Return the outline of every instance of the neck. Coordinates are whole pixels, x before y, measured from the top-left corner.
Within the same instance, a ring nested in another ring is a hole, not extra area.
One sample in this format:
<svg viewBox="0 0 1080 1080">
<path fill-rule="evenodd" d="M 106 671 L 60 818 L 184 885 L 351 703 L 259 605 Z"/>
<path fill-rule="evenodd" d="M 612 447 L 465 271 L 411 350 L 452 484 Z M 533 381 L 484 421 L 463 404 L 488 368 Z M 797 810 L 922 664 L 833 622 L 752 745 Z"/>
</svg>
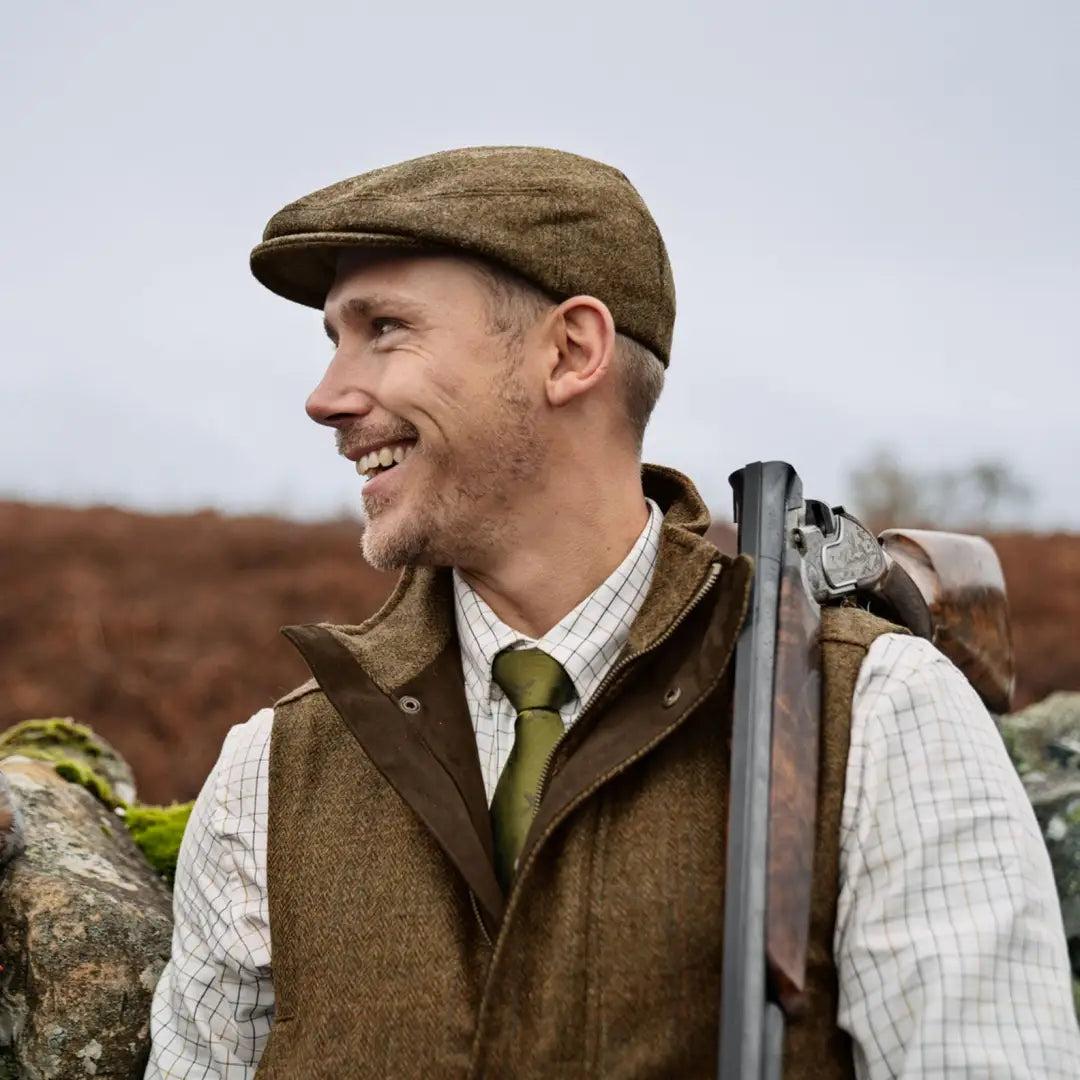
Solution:
<svg viewBox="0 0 1080 1080">
<path fill-rule="evenodd" d="M 552 490 L 553 499 L 537 497 L 514 531 L 514 542 L 484 566 L 458 566 L 458 572 L 478 593 L 502 622 L 530 638 L 539 638 L 556 625 L 614 572 L 639 538 L 649 517 L 637 469 L 618 479 L 597 471 L 598 481 L 587 490 Z"/>
</svg>

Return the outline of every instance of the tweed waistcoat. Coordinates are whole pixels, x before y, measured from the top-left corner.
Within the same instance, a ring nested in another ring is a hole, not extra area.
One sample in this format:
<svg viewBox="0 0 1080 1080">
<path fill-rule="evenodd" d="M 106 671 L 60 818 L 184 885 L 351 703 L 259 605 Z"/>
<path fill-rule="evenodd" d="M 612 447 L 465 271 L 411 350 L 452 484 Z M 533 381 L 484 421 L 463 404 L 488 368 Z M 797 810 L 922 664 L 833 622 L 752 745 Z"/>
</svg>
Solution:
<svg viewBox="0 0 1080 1080">
<path fill-rule="evenodd" d="M 258 1070 L 258 1080 L 385 1078 L 635 1079 L 715 1076 L 719 1011 L 733 650 L 748 605 L 750 561 L 723 557 L 702 537 L 708 513 L 685 477 L 649 467 L 645 491 L 666 511 L 654 583 L 613 671 L 560 745 L 508 897 L 495 880 L 487 802 L 463 688 L 449 574 L 425 569 L 407 574 L 382 611 L 362 627 L 298 627 L 287 630 L 316 677 L 277 704 L 271 740 L 268 881 L 276 1010 L 274 1027 Z M 785 1080 L 851 1078 L 851 1046 L 835 1024 L 837 988 L 831 949 L 837 898 L 839 825 L 855 678 L 870 641 L 894 627 L 859 610 L 826 611 L 822 625 L 824 702 L 809 969 L 809 1014 L 787 1033 Z"/>
</svg>

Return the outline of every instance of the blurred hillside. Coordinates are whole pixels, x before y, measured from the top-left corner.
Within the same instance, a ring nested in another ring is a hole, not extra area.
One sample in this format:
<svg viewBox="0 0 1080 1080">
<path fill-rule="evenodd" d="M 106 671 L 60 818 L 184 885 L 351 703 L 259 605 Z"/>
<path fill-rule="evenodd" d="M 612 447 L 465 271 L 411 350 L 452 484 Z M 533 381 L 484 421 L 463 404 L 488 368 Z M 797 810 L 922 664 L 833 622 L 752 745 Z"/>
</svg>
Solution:
<svg viewBox="0 0 1080 1080">
<path fill-rule="evenodd" d="M 393 585 L 392 576 L 375 573 L 360 558 L 356 521 L 306 525 L 267 517 L 226 517 L 213 513 L 154 517 L 109 509 L 83 510 L 0 502 L 0 729 L 27 717 L 70 715 L 91 725 L 114 744 L 135 767 L 141 798 L 156 802 L 193 797 L 210 768 L 227 729 L 308 677 L 303 663 L 277 631 L 283 624 L 325 620 L 355 623 L 371 613 Z M 1055 689 L 1080 689 L 1080 535 L 1037 536 L 1013 533 L 994 537 L 1010 591 L 1019 664 L 1018 706 L 1038 699 Z M 731 532 L 717 528 L 715 540 L 730 551 Z"/>
<path fill-rule="evenodd" d="M 70 715 L 95 727 L 134 765 L 140 797 L 149 802 L 192 797 L 209 771 L 227 729 L 308 677 L 302 661 L 277 630 L 287 622 L 356 621 L 373 612 L 393 580 L 370 569 L 359 554 L 357 523 L 298 524 L 271 518 L 221 516 L 215 513 L 155 517 L 108 509 L 80 510 L 0 502 L 0 728 L 26 717 Z"/>
</svg>

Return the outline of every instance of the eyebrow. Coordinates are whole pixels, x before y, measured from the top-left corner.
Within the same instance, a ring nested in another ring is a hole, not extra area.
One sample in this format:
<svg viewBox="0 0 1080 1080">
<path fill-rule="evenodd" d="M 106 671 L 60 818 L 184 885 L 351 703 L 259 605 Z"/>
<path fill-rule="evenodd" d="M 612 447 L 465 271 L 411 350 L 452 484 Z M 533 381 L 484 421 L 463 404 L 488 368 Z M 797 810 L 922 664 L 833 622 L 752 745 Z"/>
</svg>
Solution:
<svg viewBox="0 0 1080 1080">
<path fill-rule="evenodd" d="M 365 296 L 350 298 L 337 306 L 337 317 L 343 323 L 362 323 L 380 311 L 415 318 L 423 311 L 422 305 L 395 294 L 370 294 Z M 336 332 L 328 316 L 324 316 L 323 323 L 324 330 L 332 342 L 337 340 Z"/>
</svg>

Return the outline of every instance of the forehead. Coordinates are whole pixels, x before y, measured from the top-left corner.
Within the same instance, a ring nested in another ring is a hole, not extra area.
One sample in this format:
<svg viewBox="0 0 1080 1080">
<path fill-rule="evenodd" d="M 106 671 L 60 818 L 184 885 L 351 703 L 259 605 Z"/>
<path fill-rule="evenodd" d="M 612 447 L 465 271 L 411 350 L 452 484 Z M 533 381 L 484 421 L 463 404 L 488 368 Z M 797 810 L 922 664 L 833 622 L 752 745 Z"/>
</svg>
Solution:
<svg viewBox="0 0 1080 1080">
<path fill-rule="evenodd" d="M 328 316 L 341 302 L 371 295 L 389 298 L 395 296 L 417 303 L 459 302 L 469 293 L 480 294 L 482 286 L 481 276 L 471 260 L 448 253 L 343 249 L 337 256 L 335 276 L 323 307 Z"/>
</svg>

